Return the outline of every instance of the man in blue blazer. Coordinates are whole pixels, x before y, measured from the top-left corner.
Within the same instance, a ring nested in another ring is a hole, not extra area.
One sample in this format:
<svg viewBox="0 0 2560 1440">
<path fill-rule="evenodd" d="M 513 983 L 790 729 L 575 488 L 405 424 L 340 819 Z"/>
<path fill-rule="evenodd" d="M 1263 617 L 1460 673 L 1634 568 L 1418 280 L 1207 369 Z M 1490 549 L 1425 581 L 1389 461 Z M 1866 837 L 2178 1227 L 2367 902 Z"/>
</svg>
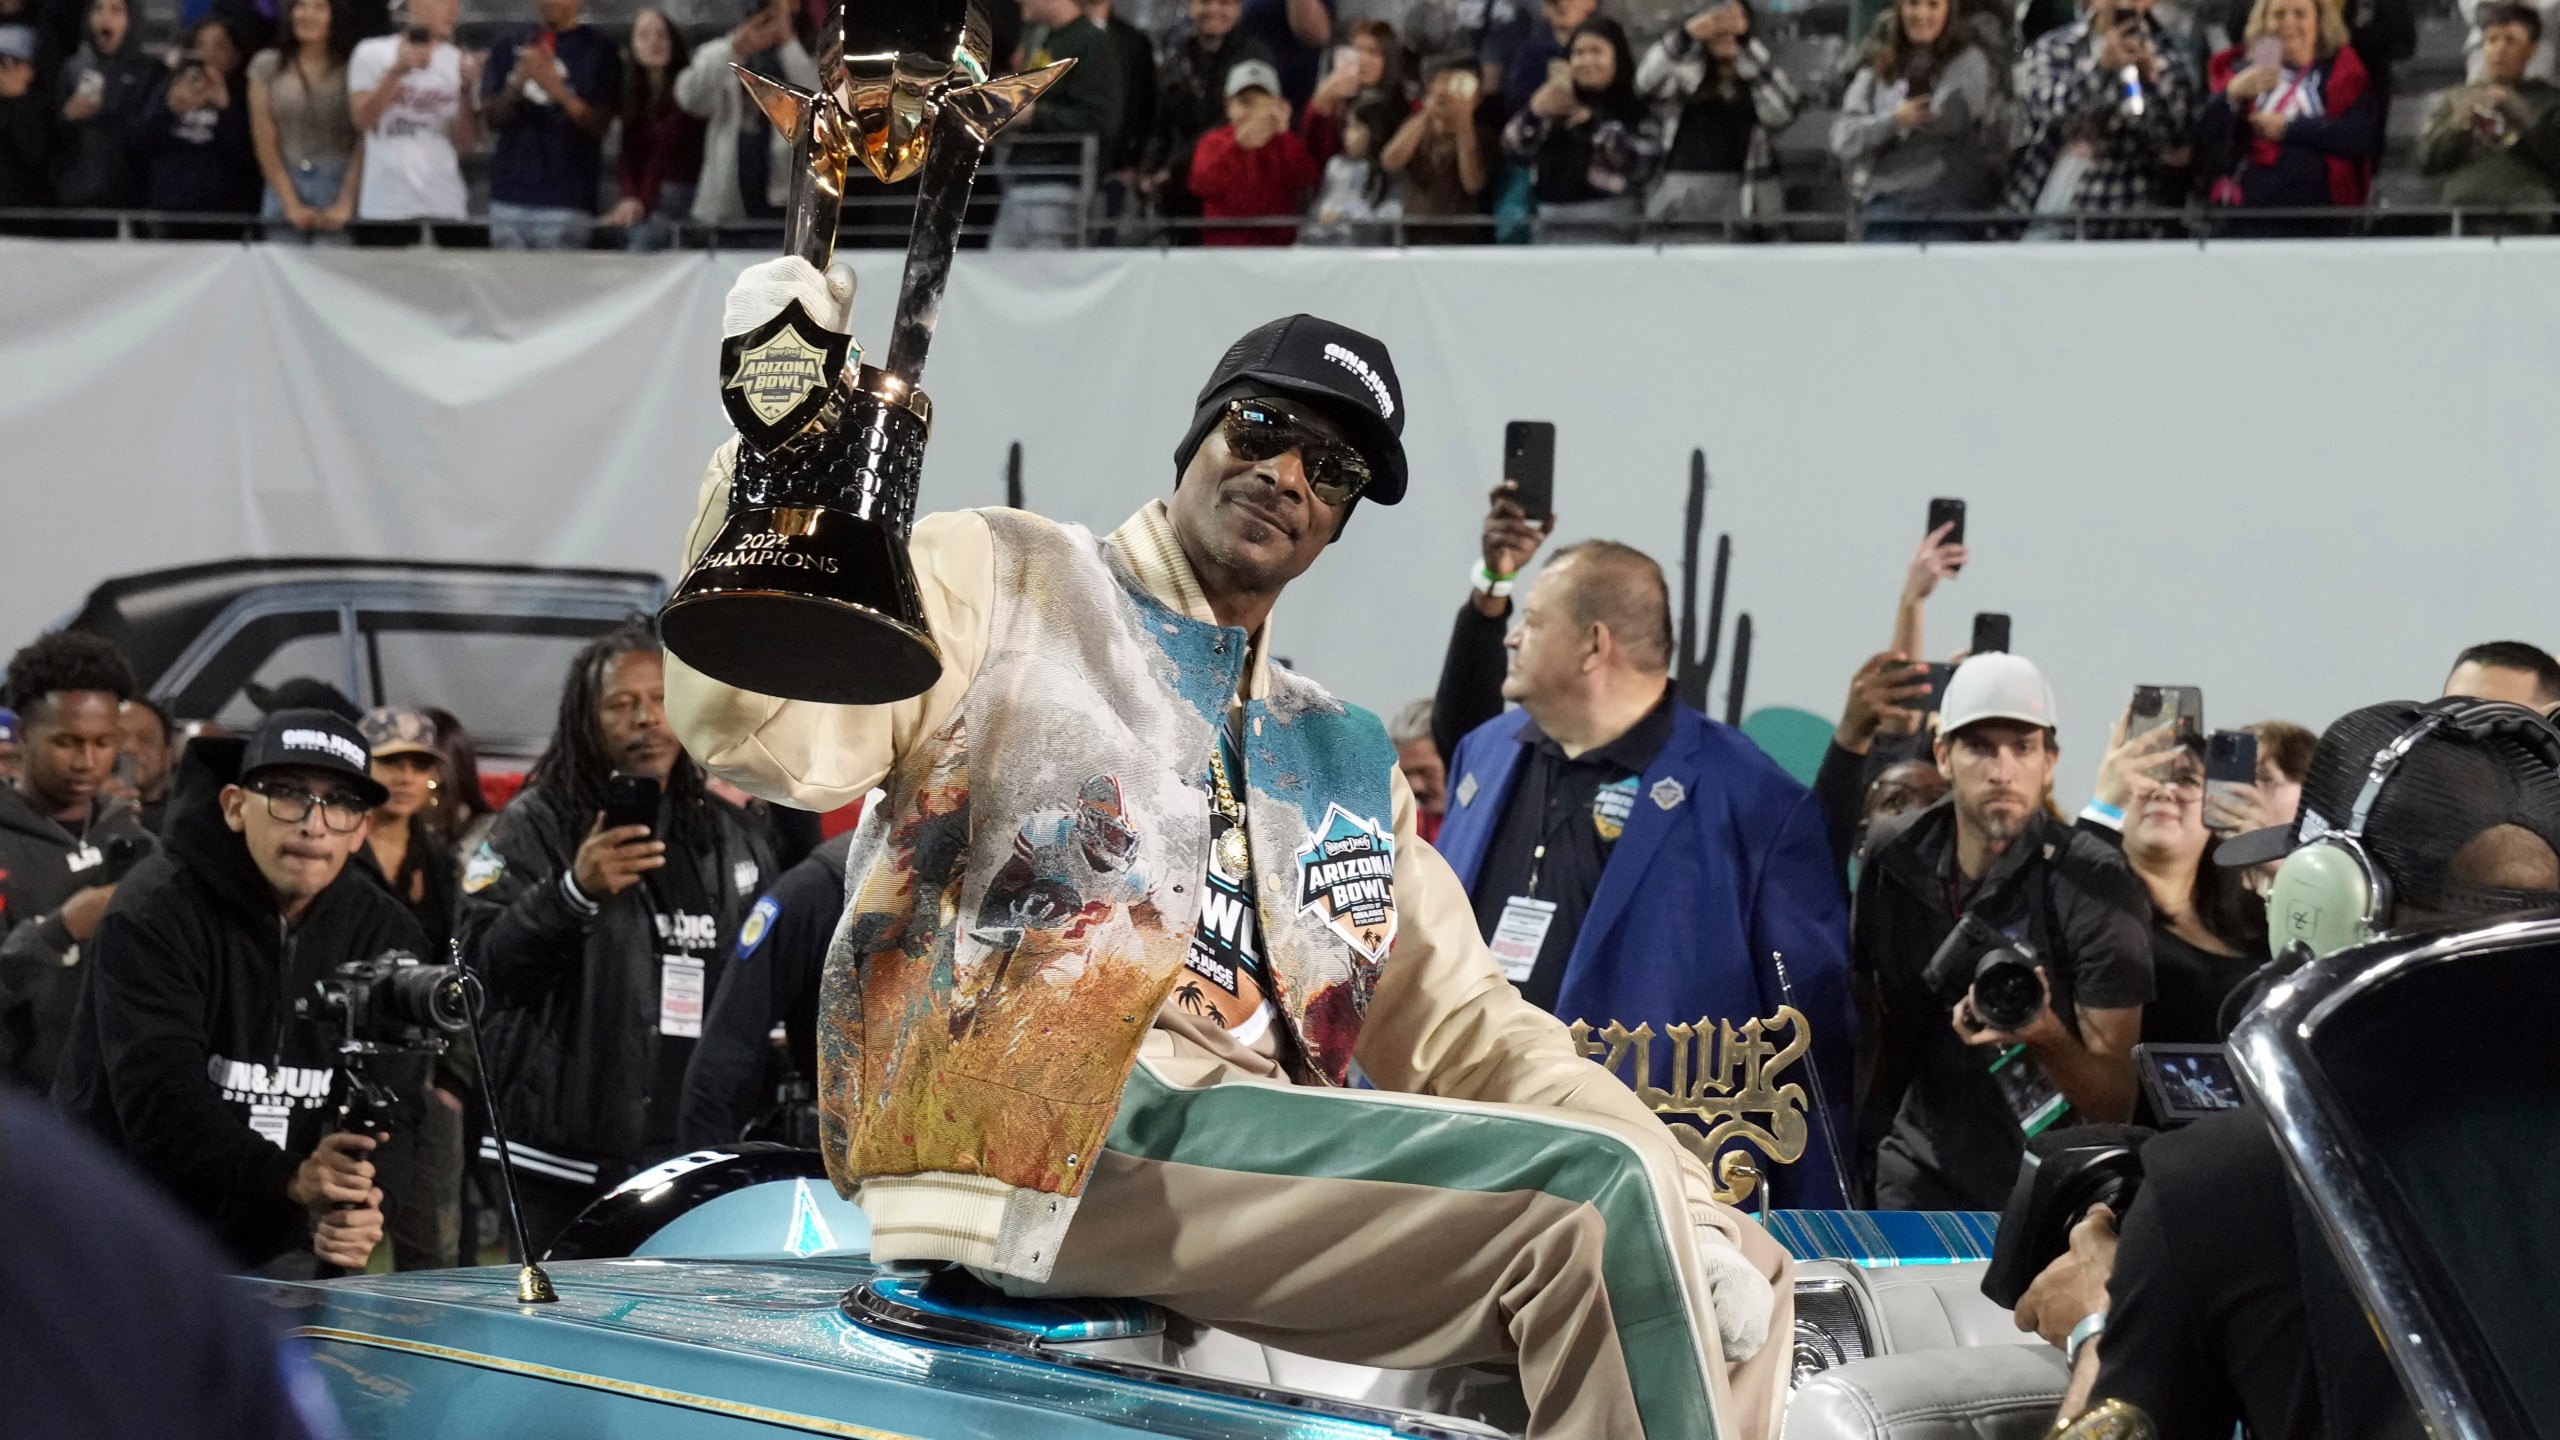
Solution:
<svg viewBox="0 0 2560 1440">
<path fill-rule="evenodd" d="M 1503 696 L 1520 704 L 1463 739 L 1450 766 L 1447 820 L 1436 844 L 1469 889 L 1483 934 L 1522 995 L 1570 1022 L 1652 1028 L 1645 1059 L 1651 1086 L 1714 1095 L 1723 1079 L 1702 1034 L 1691 1049 L 1666 1036 L 1669 1027 L 1710 1019 L 1738 1024 L 1793 1004 L 1810 1024 L 1811 1054 L 1775 1078 L 1801 1087 L 1806 1146 L 1800 1161 L 1773 1171 L 1775 1204 L 1815 1208 L 1843 1206 L 1849 1114 L 1855 1027 L 1849 987 L 1846 915 L 1816 799 L 1737 730 L 1706 719 L 1672 692 L 1669 596 L 1660 568 L 1639 550 L 1598 540 L 1560 550 L 1530 590 L 1513 633 Z"/>
</svg>

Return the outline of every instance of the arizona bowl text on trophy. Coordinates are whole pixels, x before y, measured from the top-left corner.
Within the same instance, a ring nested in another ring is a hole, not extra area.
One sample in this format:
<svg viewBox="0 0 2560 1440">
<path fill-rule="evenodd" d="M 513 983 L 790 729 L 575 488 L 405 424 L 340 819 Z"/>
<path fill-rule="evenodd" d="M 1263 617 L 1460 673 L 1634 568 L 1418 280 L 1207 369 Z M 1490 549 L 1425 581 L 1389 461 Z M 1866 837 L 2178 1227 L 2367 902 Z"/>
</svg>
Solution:
<svg viewBox="0 0 2560 1440">
<path fill-rule="evenodd" d="M 931 410 L 918 385 L 975 175 L 990 142 L 1074 62 L 990 80 L 988 26 L 968 0 L 845 0 L 831 15 L 819 40 L 819 89 L 807 93 L 733 66 L 757 104 L 795 143 L 785 249 L 824 271 L 832 258 L 845 181 L 854 158 L 885 184 L 920 174 L 905 269 L 885 364 L 867 365 L 849 336 L 825 329 L 796 300 L 762 326 L 723 342 L 721 398 L 741 437 L 725 522 L 673 593 L 660 618 L 665 644 L 694 669 L 728 685 L 790 699 L 843 704 L 883 704 L 928 690 L 942 669 L 907 552 Z"/>
</svg>

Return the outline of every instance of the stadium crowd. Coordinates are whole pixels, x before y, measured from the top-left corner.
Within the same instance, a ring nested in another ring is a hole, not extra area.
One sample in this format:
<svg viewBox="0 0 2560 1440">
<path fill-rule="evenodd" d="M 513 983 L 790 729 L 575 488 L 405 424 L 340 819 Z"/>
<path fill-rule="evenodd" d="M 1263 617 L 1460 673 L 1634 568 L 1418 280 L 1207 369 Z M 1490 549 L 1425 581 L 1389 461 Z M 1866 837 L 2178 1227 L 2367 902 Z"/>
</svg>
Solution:
<svg viewBox="0 0 2560 1440">
<path fill-rule="evenodd" d="M 2161 234 L 2184 211 L 2212 212 L 2218 234 L 2327 234 L 2375 196 L 2399 66 L 2417 45 L 2409 0 L 2031 0 L 1856 0 L 1845 49 L 1773 48 L 1753 0 L 1722 0 L 1653 28 L 1599 0 L 1410 0 L 1346 20 L 1333 0 L 1194 0 L 1150 30 L 1106 0 L 1009 0 L 994 7 L 999 64 L 1078 63 L 1000 151 L 991 240 L 1002 247 L 1117 242 L 1234 245 L 1608 241 L 1794 235 L 1779 138 L 1803 116 L 1828 114 L 1828 158 L 1867 239 L 1947 239 Z M 732 25 L 684 23 L 653 7 L 606 31 L 574 0 L 538 0 L 533 14 L 463 23 L 461 0 L 183 1 L 174 39 L 157 44 L 137 0 L 0 0 L 0 210 L 15 233 L 78 233 L 23 211 L 150 211 L 155 234 L 240 236 L 244 227 L 174 217 L 258 215 L 274 240 L 407 243 L 442 223 L 441 242 L 536 248 L 769 242 L 789 191 L 790 147 L 730 75 L 732 65 L 811 85 L 822 0 L 775 0 Z M 2441 94 L 2402 97 L 2426 116 L 2409 161 L 2444 205 L 2520 211 L 2479 224 L 2541 230 L 2560 183 L 2560 120 L 2543 8 L 2510 0 L 2462 0 L 2468 76 Z"/>
</svg>

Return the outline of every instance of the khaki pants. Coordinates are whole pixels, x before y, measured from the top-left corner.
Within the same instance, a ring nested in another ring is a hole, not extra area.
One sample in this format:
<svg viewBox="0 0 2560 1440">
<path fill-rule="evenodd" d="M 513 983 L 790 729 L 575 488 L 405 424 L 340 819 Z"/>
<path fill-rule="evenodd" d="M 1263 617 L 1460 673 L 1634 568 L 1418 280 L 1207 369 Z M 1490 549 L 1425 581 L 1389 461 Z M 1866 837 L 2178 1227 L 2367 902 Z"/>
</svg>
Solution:
<svg viewBox="0 0 2560 1440">
<path fill-rule="evenodd" d="M 1784 1252 L 1754 1225 L 1744 1224 L 1745 1257 L 1779 1288 L 1768 1343 L 1746 1364 L 1724 1363 L 1677 1176 L 1627 1137 L 1613 1119 L 1579 1112 L 1464 1103 L 1370 1091 L 1295 1087 L 1250 1077 L 1184 1038 L 1153 1030 L 1046 1284 L 989 1276 L 1013 1293 L 1141 1298 L 1264 1345 L 1326 1359 L 1404 1369 L 1500 1360 L 1519 1365 L 1535 1440 L 1775 1440 L 1793 1326 Z"/>
</svg>

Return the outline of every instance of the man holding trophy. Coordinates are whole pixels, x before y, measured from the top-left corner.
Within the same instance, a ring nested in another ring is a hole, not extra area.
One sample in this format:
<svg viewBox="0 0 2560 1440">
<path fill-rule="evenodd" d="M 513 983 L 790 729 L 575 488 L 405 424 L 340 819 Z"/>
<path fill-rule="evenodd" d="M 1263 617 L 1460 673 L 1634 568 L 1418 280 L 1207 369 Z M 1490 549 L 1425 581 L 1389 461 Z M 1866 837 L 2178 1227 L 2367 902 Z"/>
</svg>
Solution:
<svg viewBox="0 0 2560 1440">
<path fill-rule="evenodd" d="M 670 723 L 711 771 L 775 802 L 830 809 L 882 787 L 847 855 L 849 903 L 826 964 L 819 1021 L 823 1145 L 832 1178 L 868 1212 L 877 1260 L 960 1264 L 1013 1293 L 1137 1297 L 1280 1349 L 1396 1368 L 1516 1361 L 1537 1437 L 1774 1437 L 1792 1322 L 1789 1263 L 1629 1091 L 1503 981 L 1450 868 L 1417 838 L 1414 806 L 1381 723 L 1269 660 L 1269 611 L 1365 500 L 1392 506 L 1406 490 L 1403 396 L 1382 343 L 1305 314 L 1260 326 L 1220 358 L 1175 449 L 1176 486 L 1106 537 L 1003 508 L 909 519 L 930 411 L 917 384 L 977 156 L 1054 71 L 985 80 L 982 31 L 947 0 L 848 0 L 825 37 L 820 92 L 760 102 L 795 125 L 803 166 L 788 257 L 748 268 L 728 300 L 723 393 L 741 436 L 714 456 L 666 624 Z M 862 365 L 848 335 L 851 275 L 825 266 L 843 163 L 831 142 L 887 178 L 921 169 L 917 216 L 886 364 Z"/>
</svg>

